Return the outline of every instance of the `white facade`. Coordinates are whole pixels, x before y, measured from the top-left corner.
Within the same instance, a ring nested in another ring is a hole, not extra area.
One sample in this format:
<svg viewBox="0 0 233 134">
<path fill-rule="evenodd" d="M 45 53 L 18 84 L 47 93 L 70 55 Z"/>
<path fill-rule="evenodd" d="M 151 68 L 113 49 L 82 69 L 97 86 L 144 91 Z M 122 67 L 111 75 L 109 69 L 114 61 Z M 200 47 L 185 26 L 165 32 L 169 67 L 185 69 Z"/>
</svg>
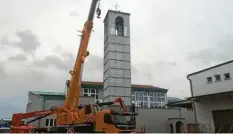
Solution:
<svg viewBox="0 0 233 134">
<path fill-rule="evenodd" d="M 232 121 L 233 113 L 233 82 L 231 77 L 233 76 L 233 60 L 228 62 L 224 63 L 190 74 L 187 77 L 190 82 L 190 86 L 193 100 L 194 100 L 194 106 L 196 122 L 199 127 L 199 132 L 202 125 L 202 131 L 211 132 L 223 132 L 225 133 L 230 131 L 233 132 L 233 119 Z M 207 128 L 209 130 L 203 130 Z"/>
<path fill-rule="evenodd" d="M 212 133 L 215 132 L 215 124 L 212 111 L 216 110 L 220 110 L 233 109 L 233 99 L 232 99 L 227 96 L 217 96 L 219 97 L 214 96 L 216 97 L 211 97 L 199 99 L 199 101 L 197 102 L 195 102 L 195 109 L 196 113 L 197 123 L 202 124 L 210 125 L 210 128 Z"/>
<path fill-rule="evenodd" d="M 233 62 L 231 62 L 217 67 L 211 68 L 205 71 L 188 75 L 188 79 L 192 80 L 191 81 L 192 87 L 192 96 L 200 96 L 204 95 L 220 93 L 225 92 L 233 91 L 233 82 L 231 77 L 233 76 Z M 230 78 L 226 78 L 226 76 L 224 76 L 228 73 L 230 76 Z M 218 81 L 216 77 L 219 77 L 215 75 L 220 75 L 220 80 Z M 211 83 L 210 79 L 208 83 L 209 76 L 212 80 L 212 82 Z"/>
</svg>

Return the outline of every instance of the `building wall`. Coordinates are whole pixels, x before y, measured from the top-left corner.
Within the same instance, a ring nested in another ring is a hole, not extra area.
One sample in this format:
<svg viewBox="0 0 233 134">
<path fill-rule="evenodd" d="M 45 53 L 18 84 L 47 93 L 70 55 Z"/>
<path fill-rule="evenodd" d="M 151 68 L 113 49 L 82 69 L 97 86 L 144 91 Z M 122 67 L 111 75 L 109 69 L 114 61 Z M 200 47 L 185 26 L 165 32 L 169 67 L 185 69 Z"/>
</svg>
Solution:
<svg viewBox="0 0 233 134">
<path fill-rule="evenodd" d="M 193 113 L 193 112 L 186 111 L 185 109 L 180 110 L 177 108 L 163 108 L 155 109 L 139 108 L 138 111 L 139 114 L 136 119 L 137 119 L 137 131 L 140 131 L 141 126 L 145 126 L 146 128 L 146 132 L 149 133 L 168 133 L 170 132 L 169 121 L 168 123 L 168 118 L 185 118 L 185 121 L 188 123 L 195 123 L 194 116 L 189 116 L 194 114 Z M 175 127 L 174 125 L 173 127 Z M 185 127 L 187 127 L 186 125 Z"/>
<path fill-rule="evenodd" d="M 224 80 L 224 74 L 226 73 L 230 73 L 231 77 L 233 74 L 233 63 L 229 63 L 206 71 L 196 74 L 189 76 L 189 77 L 191 80 L 192 84 L 193 96 L 199 96 L 208 94 L 212 94 L 222 92 L 233 91 L 233 84 L 232 79 Z M 217 74 L 220 74 L 221 76 L 221 81 L 217 82 L 215 82 L 215 77 L 213 76 Z M 212 77 L 212 83 L 208 83 L 207 81 L 207 77 Z"/>
<path fill-rule="evenodd" d="M 31 98 L 31 103 L 27 105 L 27 112 L 38 111 L 44 110 L 48 110 L 55 106 L 63 106 L 64 104 L 64 100 L 45 100 L 40 96 L 30 93 L 29 94 L 29 98 Z M 53 119 L 55 122 L 55 115 L 51 115 L 49 116 L 48 116 L 40 120 L 36 121 L 32 123 L 29 124 L 37 126 L 41 127 L 44 127 L 46 123 L 46 119 Z M 80 104 L 84 104 L 93 103 L 95 101 L 95 97 L 80 97 Z M 32 118 L 28 119 L 26 120 L 28 121 L 32 119 Z"/>
<path fill-rule="evenodd" d="M 64 100 L 45 100 L 44 109 L 44 110 L 48 110 L 55 106 L 63 106 L 64 104 Z M 46 118 L 47 119 L 53 119 L 55 122 L 56 115 L 51 115 L 46 117 L 42 119 L 41 118 L 41 122 L 40 127 L 44 127 L 45 125 Z"/>
<path fill-rule="evenodd" d="M 226 96 L 224 97 L 220 97 L 214 98 L 210 97 L 201 99 L 200 100 L 199 102 L 195 102 L 195 105 L 197 117 L 197 122 L 199 123 L 206 124 L 210 124 L 211 131 L 214 132 L 215 130 L 213 118 L 212 113 L 213 110 L 220 110 L 229 109 L 233 109 L 233 99 L 231 99 Z"/>
<path fill-rule="evenodd" d="M 54 106 L 63 106 L 64 104 L 64 100 L 46 100 L 45 103 L 45 110 L 48 110 Z M 80 104 L 84 104 L 93 103 L 95 99 L 94 97 L 80 97 Z M 46 123 L 46 119 L 53 119 L 55 123 L 55 120 L 56 116 L 54 115 L 50 115 L 52 116 L 49 116 L 41 120 L 41 124 L 40 127 L 44 127 Z"/>
<path fill-rule="evenodd" d="M 180 116 L 181 118 L 185 118 L 186 122 L 189 123 L 194 124 L 195 122 L 195 118 L 194 111 L 188 111 L 187 109 L 183 108 L 181 109 L 180 110 Z"/>
<path fill-rule="evenodd" d="M 43 109 L 43 98 L 41 98 L 41 97 L 30 92 L 29 91 L 28 98 L 29 96 L 29 101 L 27 106 L 26 111 L 27 112 L 39 111 Z M 29 124 L 33 125 L 38 126 L 40 123 L 39 119 L 38 121 L 35 121 Z M 28 121 L 33 119 L 35 118 L 30 118 L 26 119 L 26 121 Z"/>
</svg>

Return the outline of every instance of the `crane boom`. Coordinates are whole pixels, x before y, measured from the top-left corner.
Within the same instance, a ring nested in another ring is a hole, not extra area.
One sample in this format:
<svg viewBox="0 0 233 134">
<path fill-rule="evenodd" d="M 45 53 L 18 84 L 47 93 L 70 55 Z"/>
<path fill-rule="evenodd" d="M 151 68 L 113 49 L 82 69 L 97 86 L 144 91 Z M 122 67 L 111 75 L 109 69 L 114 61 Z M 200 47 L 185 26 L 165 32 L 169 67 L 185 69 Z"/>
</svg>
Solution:
<svg viewBox="0 0 233 134">
<path fill-rule="evenodd" d="M 94 15 L 97 3 L 100 0 L 92 0 L 92 1 L 87 20 L 84 25 L 82 32 L 80 44 L 73 71 L 70 72 L 71 76 L 71 80 L 68 82 L 67 80 L 67 95 L 65 101 L 64 106 L 60 107 L 56 106 L 56 107 L 46 111 L 40 111 L 25 113 L 19 113 L 13 115 L 13 121 L 12 132 L 25 132 L 42 133 L 40 132 L 47 133 L 58 133 L 56 132 L 62 133 L 73 132 L 84 133 L 102 132 L 106 133 L 127 132 L 135 132 L 136 125 L 135 118 L 135 112 L 127 112 L 126 107 L 122 99 L 118 98 L 112 102 L 106 104 L 110 104 L 120 103 L 122 108 L 126 112 L 122 113 L 113 112 L 115 111 L 108 109 L 103 110 L 99 109 L 99 105 L 93 104 L 87 104 L 80 106 L 79 105 L 80 94 L 83 65 L 85 58 L 90 54 L 87 50 L 88 45 L 93 26 Z M 46 127 L 40 127 L 25 125 L 20 120 L 25 118 L 36 117 L 36 118 L 26 123 L 30 123 L 50 115 L 52 114 L 56 114 L 56 126 Z M 127 126 L 124 127 L 117 127 L 123 123 L 116 120 L 122 117 L 128 120 L 124 120 L 123 124 Z M 101 10 L 97 7 L 97 18 L 101 14 Z M 131 117 L 127 119 L 126 117 Z"/>
<path fill-rule="evenodd" d="M 81 39 L 79 48 L 78 53 L 73 71 L 71 71 L 71 75 L 72 75 L 69 87 L 69 89 L 67 92 L 67 97 L 65 101 L 64 107 L 68 109 L 73 108 L 77 108 L 77 106 L 79 103 L 80 96 L 81 82 L 83 68 L 83 64 L 85 60 L 85 58 L 89 55 L 89 51 L 88 53 L 87 49 L 91 33 L 93 27 L 93 23 L 94 15 L 97 3 L 100 0 L 92 0 L 92 3 L 89 12 L 88 18 L 84 25 L 84 27 L 82 31 Z"/>
</svg>

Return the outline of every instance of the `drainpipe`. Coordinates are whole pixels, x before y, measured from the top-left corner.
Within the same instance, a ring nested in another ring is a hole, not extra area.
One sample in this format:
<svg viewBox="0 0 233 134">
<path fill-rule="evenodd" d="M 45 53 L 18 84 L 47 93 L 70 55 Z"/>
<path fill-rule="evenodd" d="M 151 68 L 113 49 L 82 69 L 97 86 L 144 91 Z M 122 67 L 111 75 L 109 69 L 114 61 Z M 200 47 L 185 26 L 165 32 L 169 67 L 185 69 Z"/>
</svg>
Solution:
<svg viewBox="0 0 233 134">
<path fill-rule="evenodd" d="M 197 128 L 198 126 L 197 117 L 195 104 L 193 99 L 192 101 L 192 105 L 194 113 L 195 120 L 196 126 Z M 191 95 L 193 98 L 193 90 L 191 78 L 190 80 L 188 76 L 187 75 L 187 80 L 188 78 L 190 85 Z"/>
</svg>

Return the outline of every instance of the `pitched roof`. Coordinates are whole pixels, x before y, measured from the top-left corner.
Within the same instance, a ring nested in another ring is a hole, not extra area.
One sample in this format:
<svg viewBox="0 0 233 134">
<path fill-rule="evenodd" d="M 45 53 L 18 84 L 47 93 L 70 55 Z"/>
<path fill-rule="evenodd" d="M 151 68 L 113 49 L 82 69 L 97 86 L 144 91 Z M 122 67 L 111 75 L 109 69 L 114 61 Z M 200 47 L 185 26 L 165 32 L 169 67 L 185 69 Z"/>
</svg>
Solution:
<svg viewBox="0 0 233 134">
<path fill-rule="evenodd" d="M 183 101 L 182 99 L 175 97 L 169 97 L 167 98 L 168 102 L 168 103 L 172 103 L 176 102 Z"/>
<path fill-rule="evenodd" d="M 233 62 L 233 60 L 232 60 L 225 62 L 211 67 L 198 71 L 187 75 L 187 78 L 192 75 L 194 75 L 208 70 L 219 67 L 220 66 L 222 66 Z"/>
</svg>

